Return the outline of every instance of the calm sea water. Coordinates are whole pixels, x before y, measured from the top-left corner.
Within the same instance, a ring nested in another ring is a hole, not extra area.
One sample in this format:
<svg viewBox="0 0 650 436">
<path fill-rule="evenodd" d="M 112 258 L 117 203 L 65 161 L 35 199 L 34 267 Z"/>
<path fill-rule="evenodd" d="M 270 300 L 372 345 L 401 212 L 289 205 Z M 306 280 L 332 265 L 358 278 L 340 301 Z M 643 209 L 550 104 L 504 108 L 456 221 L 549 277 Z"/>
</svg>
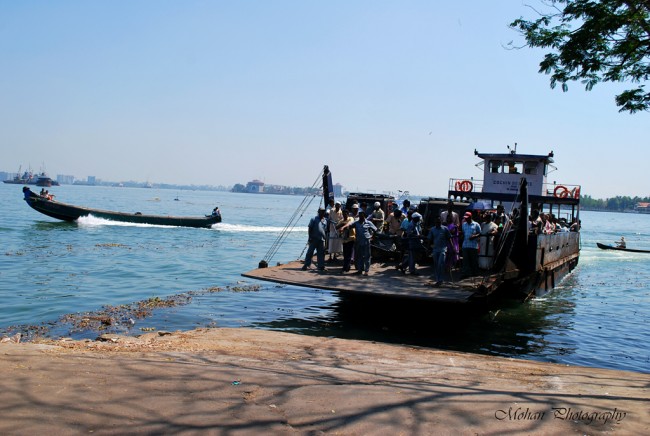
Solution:
<svg viewBox="0 0 650 436">
<path fill-rule="evenodd" d="M 106 330 L 134 334 L 145 331 L 240 326 L 315 335 L 365 339 L 570 364 L 650 372 L 650 254 L 606 252 L 596 248 L 596 241 L 610 243 L 625 235 L 629 247 L 650 249 L 650 215 L 583 212 L 582 251 L 578 268 L 549 296 L 523 304 L 507 304 L 484 315 L 461 318 L 451 323 L 427 319 L 427 313 L 396 313 L 373 318 L 371 307 L 364 313 L 351 313 L 336 293 L 242 279 L 241 273 L 256 268 L 302 200 L 302 197 L 240 194 L 220 192 L 68 186 L 50 188 L 62 202 L 112 210 L 194 216 L 208 213 L 218 204 L 225 220 L 211 229 L 191 229 L 122 224 L 88 218 L 68 224 L 45 217 L 28 207 L 22 199 L 21 185 L 0 184 L 2 258 L 0 270 L 0 335 L 19 332 L 55 337 L 94 338 L 98 327 L 90 328 L 80 319 L 101 319 L 108 311 L 115 320 Z M 271 262 L 298 259 L 303 251 L 309 214 L 303 217 Z M 316 211 L 316 199 L 309 210 Z"/>
</svg>

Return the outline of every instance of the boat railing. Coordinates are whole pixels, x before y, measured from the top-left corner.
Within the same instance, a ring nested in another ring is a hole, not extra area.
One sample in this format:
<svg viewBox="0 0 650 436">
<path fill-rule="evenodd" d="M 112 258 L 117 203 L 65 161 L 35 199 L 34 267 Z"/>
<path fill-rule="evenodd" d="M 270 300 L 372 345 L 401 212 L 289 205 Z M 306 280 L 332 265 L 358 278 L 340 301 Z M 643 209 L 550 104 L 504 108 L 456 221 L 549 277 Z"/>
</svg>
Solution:
<svg viewBox="0 0 650 436">
<path fill-rule="evenodd" d="M 448 191 L 452 196 L 457 197 L 469 199 L 474 193 L 481 193 L 483 188 L 483 180 L 476 180 L 472 178 L 467 179 L 463 179 L 451 178 L 449 181 Z"/>
<path fill-rule="evenodd" d="M 482 195 L 496 195 L 493 193 L 483 193 L 484 181 L 471 178 L 468 179 L 454 178 L 449 179 L 448 194 L 449 198 L 461 200 L 469 200 L 473 198 L 478 198 Z M 573 184 L 565 184 L 555 182 L 542 184 L 542 196 L 544 197 L 571 200 L 579 200 L 581 193 L 581 186 Z"/>
<path fill-rule="evenodd" d="M 495 255 L 496 251 L 496 245 L 498 242 L 499 234 L 495 235 L 481 235 L 479 238 L 479 268 L 485 270 L 491 269 L 494 264 Z"/>
<path fill-rule="evenodd" d="M 559 184 L 555 182 L 553 183 L 547 183 L 543 185 L 543 191 L 547 197 L 563 198 L 569 198 L 580 199 L 581 185 L 563 184 Z"/>
</svg>

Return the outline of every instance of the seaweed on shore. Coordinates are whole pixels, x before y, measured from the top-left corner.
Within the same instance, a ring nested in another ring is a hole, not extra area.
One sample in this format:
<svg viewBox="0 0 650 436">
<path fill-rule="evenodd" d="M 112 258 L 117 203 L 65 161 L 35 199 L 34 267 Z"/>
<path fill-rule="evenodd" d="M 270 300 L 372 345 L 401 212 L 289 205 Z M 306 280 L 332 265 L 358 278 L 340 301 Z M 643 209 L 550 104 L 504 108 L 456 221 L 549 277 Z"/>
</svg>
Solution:
<svg viewBox="0 0 650 436">
<path fill-rule="evenodd" d="M 23 341 L 32 341 L 42 338 L 62 337 L 71 335 L 85 337 L 100 333 L 124 333 L 129 334 L 136 324 L 136 320 L 141 320 L 152 316 L 154 311 L 158 310 L 187 305 L 192 301 L 193 297 L 226 291 L 233 292 L 258 292 L 261 285 L 252 285 L 248 286 L 241 286 L 211 287 L 194 291 L 189 291 L 162 298 L 157 296 L 127 304 L 115 306 L 107 305 L 96 311 L 64 314 L 57 321 L 35 325 L 24 325 L 10 326 L 0 330 L 0 338 L 6 338 L 19 333 Z M 141 331 L 151 331 L 156 329 L 152 327 L 143 327 Z"/>
</svg>

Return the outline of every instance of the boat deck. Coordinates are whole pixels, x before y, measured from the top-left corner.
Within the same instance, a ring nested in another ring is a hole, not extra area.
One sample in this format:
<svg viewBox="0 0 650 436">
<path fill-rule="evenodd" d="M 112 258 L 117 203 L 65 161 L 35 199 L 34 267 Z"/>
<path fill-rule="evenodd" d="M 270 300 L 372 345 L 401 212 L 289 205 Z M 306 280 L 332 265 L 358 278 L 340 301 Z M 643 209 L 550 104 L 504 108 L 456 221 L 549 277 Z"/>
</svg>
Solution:
<svg viewBox="0 0 650 436">
<path fill-rule="evenodd" d="M 245 277 L 260 280 L 319 289 L 331 290 L 353 296 L 379 296 L 403 299 L 414 299 L 440 303 L 469 304 L 485 297 L 491 287 L 488 283 L 495 278 L 480 276 L 461 280 L 452 278 L 461 274 L 455 271 L 449 281 L 445 281 L 440 287 L 434 287 L 434 282 L 430 277 L 432 273 L 431 268 L 427 266 L 419 266 L 417 270 L 420 275 L 414 276 L 402 273 L 396 269 L 394 264 L 373 263 L 368 276 L 354 274 L 354 272 L 341 273 L 341 262 L 327 263 L 325 271 L 320 272 L 312 266 L 308 271 L 302 271 L 303 261 L 293 261 L 288 263 L 270 267 L 257 269 L 241 274 Z"/>
</svg>

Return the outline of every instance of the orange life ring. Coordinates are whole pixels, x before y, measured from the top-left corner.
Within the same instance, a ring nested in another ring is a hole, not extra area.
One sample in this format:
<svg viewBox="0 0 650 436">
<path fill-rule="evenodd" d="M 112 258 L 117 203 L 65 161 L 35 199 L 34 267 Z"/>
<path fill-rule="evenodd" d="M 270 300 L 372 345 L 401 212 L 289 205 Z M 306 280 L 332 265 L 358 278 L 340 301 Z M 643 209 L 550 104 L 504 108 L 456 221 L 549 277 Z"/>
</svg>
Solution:
<svg viewBox="0 0 650 436">
<path fill-rule="evenodd" d="M 460 181 L 460 180 L 455 183 L 455 187 L 457 191 L 466 192 L 471 192 L 473 189 L 473 184 L 470 180 L 466 180 Z"/>
<path fill-rule="evenodd" d="M 557 198 L 567 198 L 569 195 L 569 189 L 562 185 L 559 185 L 555 187 L 553 195 Z"/>
<path fill-rule="evenodd" d="M 580 197 L 580 187 L 578 186 L 579 187 L 575 187 L 571 192 L 572 197 L 576 199 L 579 199 Z"/>
</svg>

